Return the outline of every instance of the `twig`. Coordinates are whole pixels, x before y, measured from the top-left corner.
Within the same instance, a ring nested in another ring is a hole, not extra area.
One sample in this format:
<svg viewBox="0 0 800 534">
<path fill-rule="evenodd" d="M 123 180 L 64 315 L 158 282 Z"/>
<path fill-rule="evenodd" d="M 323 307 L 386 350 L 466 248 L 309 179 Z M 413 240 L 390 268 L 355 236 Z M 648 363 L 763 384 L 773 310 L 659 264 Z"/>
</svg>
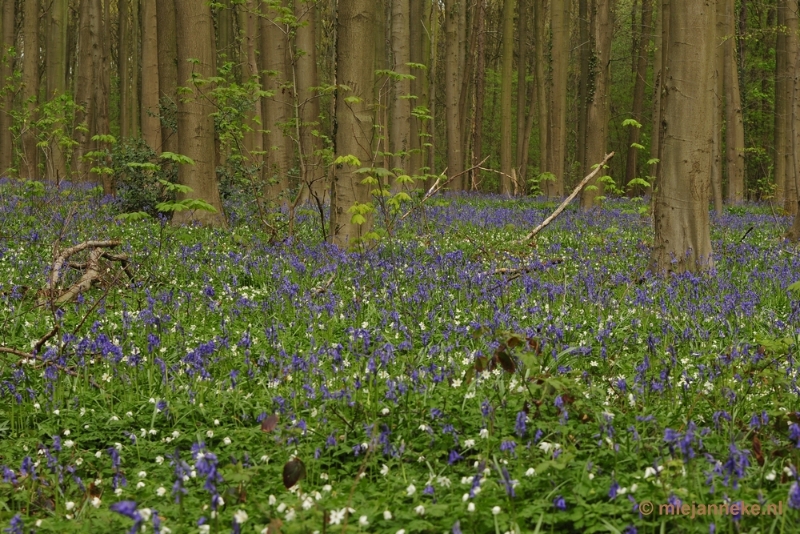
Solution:
<svg viewBox="0 0 800 534">
<path fill-rule="evenodd" d="M 553 213 L 523 239 L 517 242 L 518 245 L 529 241 L 534 238 L 537 234 L 554 220 L 578 194 L 604 167 L 607 162 L 616 154 L 612 152 L 605 156 L 604 160 L 588 175 L 582 180 L 574 190 L 556 209 Z"/>
<path fill-rule="evenodd" d="M 324 285 L 316 288 L 311 292 L 311 296 L 317 296 L 317 295 L 325 293 L 335 279 L 335 275 L 334 273 L 327 281 Z"/>
<path fill-rule="evenodd" d="M 739 244 L 741 244 L 747 236 L 754 228 L 754 226 L 750 226 L 747 231 L 743 234 L 739 241 Z"/>
<path fill-rule="evenodd" d="M 466 170 L 451 176 L 446 179 L 443 183 L 439 184 L 444 172 L 438 176 L 436 181 L 422 198 L 420 203 L 410 209 L 404 214 L 400 218 L 401 221 L 406 219 L 414 210 L 419 208 L 424 203 L 437 193 L 454 179 L 460 176 L 468 173 L 476 169 L 482 168 L 480 166 L 488 160 L 489 155 L 478 164 Z"/>
<path fill-rule="evenodd" d="M 52 329 L 38 340 L 33 347 L 33 353 L 38 354 L 43 345 L 50 339 L 59 331 L 60 327 L 57 323 Z"/>
</svg>

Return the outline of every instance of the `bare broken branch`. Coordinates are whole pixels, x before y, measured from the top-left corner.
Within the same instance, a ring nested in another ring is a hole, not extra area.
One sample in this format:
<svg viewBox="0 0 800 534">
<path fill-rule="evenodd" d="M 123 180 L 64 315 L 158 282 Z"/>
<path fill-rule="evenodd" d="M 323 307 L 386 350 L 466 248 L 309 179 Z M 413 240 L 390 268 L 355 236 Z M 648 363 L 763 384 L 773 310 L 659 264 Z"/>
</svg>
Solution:
<svg viewBox="0 0 800 534">
<path fill-rule="evenodd" d="M 574 190 L 556 209 L 556 210 L 522 240 L 517 241 L 517 244 L 522 244 L 531 240 L 543 229 L 553 221 L 567 206 L 589 182 L 599 174 L 609 160 L 616 154 L 612 152 L 607 154 L 602 162 L 596 166 L 594 170 L 582 180 Z"/>
</svg>

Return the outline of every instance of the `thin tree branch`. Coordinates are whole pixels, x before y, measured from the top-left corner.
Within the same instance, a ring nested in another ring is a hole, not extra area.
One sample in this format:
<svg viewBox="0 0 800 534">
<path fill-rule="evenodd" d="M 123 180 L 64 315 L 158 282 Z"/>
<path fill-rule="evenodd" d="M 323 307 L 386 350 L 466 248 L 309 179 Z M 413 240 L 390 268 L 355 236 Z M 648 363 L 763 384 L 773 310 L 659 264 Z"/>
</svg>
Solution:
<svg viewBox="0 0 800 534">
<path fill-rule="evenodd" d="M 522 240 L 517 241 L 518 245 L 529 241 L 534 238 L 537 234 L 554 220 L 578 194 L 604 167 L 607 162 L 616 154 L 612 152 L 605 156 L 604 160 L 588 175 L 583 179 L 569 196 L 560 204 L 556 210 Z"/>
</svg>

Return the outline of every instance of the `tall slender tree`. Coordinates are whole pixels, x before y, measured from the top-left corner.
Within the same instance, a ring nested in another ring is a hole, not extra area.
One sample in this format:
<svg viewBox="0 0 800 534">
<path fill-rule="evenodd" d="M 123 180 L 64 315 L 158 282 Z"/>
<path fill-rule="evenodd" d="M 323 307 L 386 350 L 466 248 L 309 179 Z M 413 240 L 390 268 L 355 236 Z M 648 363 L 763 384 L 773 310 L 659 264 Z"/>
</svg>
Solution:
<svg viewBox="0 0 800 534">
<path fill-rule="evenodd" d="M 317 202 L 324 202 L 329 195 L 330 185 L 327 181 L 324 167 L 318 151 L 322 149 L 322 143 L 319 134 L 320 106 L 318 94 L 314 88 L 319 86 L 315 37 L 316 31 L 316 1 L 306 0 L 295 0 L 295 15 L 301 24 L 297 29 L 295 40 L 295 71 L 296 91 L 295 100 L 297 107 L 300 145 L 299 156 L 301 173 L 312 198 Z"/>
<path fill-rule="evenodd" d="M 392 0 L 391 39 L 392 53 L 394 61 L 393 71 L 397 74 L 393 84 L 393 96 L 391 102 L 390 135 L 391 170 L 398 175 L 408 174 L 412 171 L 409 169 L 411 144 L 411 70 L 409 66 L 410 60 L 410 26 L 409 22 L 410 10 L 409 0 Z M 399 184 L 393 181 L 393 190 L 400 190 Z"/>
<path fill-rule="evenodd" d="M 75 128 L 77 144 L 73 153 L 73 158 L 79 179 L 86 179 L 88 174 L 88 162 L 81 156 L 91 149 L 91 136 L 97 133 L 96 122 L 96 111 L 94 86 L 99 65 L 95 63 L 94 47 L 99 46 L 99 37 L 96 33 L 96 27 L 93 20 L 94 14 L 92 1 L 85 1 L 80 3 L 78 36 L 77 64 L 74 87 L 75 100 L 77 107 L 75 117 Z M 76 128 L 80 125 L 85 127 Z"/>
<path fill-rule="evenodd" d="M 527 82 L 528 64 L 528 24 L 531 17 L 529 0 L 517 0 L 517 32 L 518 36 L 517 43 L 517 98 L 516 121 L 516 145 L 515 162 L 518 169 L 517 177 L 519 182 L 524 185 L 526 181 L 524 170 L 527 162 L 522 160 L 527 158 L 527 147 L 524 147 L 527 109 L 528 86 Z"/>
<path fill-rule="evenodd" d="M 567 114 L 567 85 L 569 73 L 570 33 L 570 10 L 571 0 L 551 0 L 552 53 L 552 87 L 550 93 L 551 107 L 551 117 L 550 128 L 552 133 L 550 137 L 549 147 L 550 153 L 550 172 L 554 173 L 555 179 L 546 183 L 545 193 L 551 197 L 564 196 L 565 178 L 565 165 L 567 142 L 566 118 Z"/>
<path fill-rule="evenodd" d="M 796 179 L 796 175 L 798 171 L 795 167 L 795 153 L 798 149 L 795 143 L 794 133 L 796 129 L 794 122 L 794 89 L 793 82 L 796 66 L 795 58 L 798 54 L 798 16 L 796 0 L 779 0 L 778 4 L 780 31 L 784 42 L 783 49 L 783 57 L 779 59 L 779 68 L 783 67 L 783 71 L 777 74 L 781 79 L 780 93 L 776 97 L 776 116 L 780 113 L 779 122 L 780 130 L 776 129 L 776 143 L 782 150 L 780 173 L 776 161 L 776 178 L 783 182 L 784 199 L 783 208 L 789 214 L 796 215 L 798 194 Z M 781 17 L 784 24 L 780 23 Z"/>
<path fill-rule="evenodd" d="M 428 62 L 425 53 L 425 43 L 428 38 L 426 31 L 425 17 L 429 10 L 425 10 L 425 0 L 410 0 L 409 11 L 409 38 L 410 42 L 409 51 L 410 61 L 417 65 L 424 65 Z M 409 159 L 409 175 L 420 176 L 425 165 L 424 158 L 422 136 L 426 130 L 424 121 L 413 117 L 410 122 L 410 145 L 411 151 Z M 414 77 L 411 81 L 411 92 L 414 98 L 411 102 L 412 109 L 419 107 L 428 107 L 428 70 L 423 68 L 417 68 L 412 71 Z"/>
<path fill-rule="evenodd" d="M 340 0 L 338 18 L 337 63 L 337 79 L 340 93 L 336 103 L 336 152 L 338 156 L 355 156 L 363 167 L 371 167 L 374 117 L 374 109 L 370 100 L 373 90 L 373 71 L 375 47 L 362 45 L 374 36 L 375 12 L 376 6 L 374 0 Z M 357 172 L 353 165 L 341 164 L 336 167 L 331 194 L 331 216 L 329 237 L 331 242 L 340 247 L 349 247 L 372 229 L 372 214 L 367 212 L 355 213 L 351 210 L 357 205 L 369 204 L 372 186 L 361 183 L 365 176 Z"/>
<path fill-rule="evenodd" d="M 46 100 L 54 100 L 66 93 L 67 81 L 67 48 L 68 10 L 69 0 L 53 0 L 49 4 L 46 21 L 47 31 L 45 35 L 46 39 L 45 71 L 46 81 Z M 68 178 L 67 159 L 64 149 L 57 138 L 52 138 L 47 148 L 46 169 L 48 180 L 58 181 Z M 52 111 L 64 121 L 63 110 L 57 108 Z"/>
<path fill-rule="evenodd" d="M 174 121 L 173 111 L 177 110 L 178 62 L 176 32 L 176 14 L 174 0 L 156 0 L 157 26 L 158 70 L 159 105 L 159 115 L 163 117 L 160 124 L 161 130 L 162 150 L 174 153 L 179 152 L 178 143 L 177 125 Z"/>
<path fill-rule="evenodd" d="M 632 118 L 642 124 L 644 120 L 643 116 L 646 81 L 650 46 L 652 39 L 652 22 L 653 0 L 642 0 L 640 22 L 637 29 L 635 41 L 632 48 L 636 56 L 635 78 L 633 91 Z M 638 157 L 640 150 L 636 145 L 640 144 L 641 129 L 633 126 L 629 131 L 625 178 L 625 186 L 639 176 L 638 169 Z M 630 189 L 631 194 L 637 194 L 642 190 L 637 186 Z"/>
<path fill-rule="evenodd" d="M 501 94 L 501 132 L 500 151 L 501 165 L 500 194 L 509 195 L 513 193 L 512 172 L 514 165 L 512 153 L 513 148 L 512 131 L 512 89 L 514 34 L 514 0 L 504 0 L 503 9 Z"/>
<path fill-rule="evenodd" d="M 607 147 L 610 98 L 609 94 L 611 78 L 611 44 L 613 27 L 612 12 L 612 0 L 592 0 L 590 32 L 595 66 L 594 71 L 590 76 L 591 82 L 588 86 L 586 157 L 585 166 L 596 164 L 604 159 Z M 594 206 L 598 195 L 603 195 L 603 183 L 594 178 L 587 188 L 582 191 L 581 200 L 581 208 L 588 209 Z M 584 168 L 584 173 L 588 174 L 590 168 Z"/>
<path fill-rule="evenodd" d="M 11 133 L 13 100 L 13 92 L 1 90 L 6 84 L 6 80 L 12 75 L 15 56 L 12 52 L 15 43 L 14 26 L 15 11 L 14 0 L 0 0 L 0 7 L 0 176 L 6 176 L 13 166 L 13 141 Z"/>
<path fill-rule="evenodd" d="M 291 167 L 293 152 L 290 139 L 283 132 L 291 116 L 291 99 L 287 100 L 286 92 L 281 87 L 288 78 L 291 68 L 288 57 L 289 48 L 288 27 L 280 22 L 282 10 L 289 10 L 288 1 L 282 0 L 272 4 L 265 4 L 266 16 L 261 19 L 262 87 L 273 95 L 263 100 L 262 114 L 264 125 L 264 145 L 266 153 L 266 161 L 264 178 L 267 197 L 275 201 L 282 194 L 284 203 L 288 198 L 288 171 Z"/>
<path fill-rule="evenodd" d="M 775 68 L 774 149 L 775 201 L 779 206 L 784 207 L 787 201 L 787 181 L 789 174 L 788 170 L 790 155 L 789 133 L 791 124 L 790 117 L 790 88 L 787 21 L 788 5 L 791 0 L 777 0 L 777 29 L 775 53 L 776 69 Z"/>
<path fill-rule="evenodd" d="M 539 169 L 540 173 L 551 172 L 550 129 L 550 114 L 548 86 L 545 75 L 546 70 L 545 63 L 546 56 L 544 50 L 546 41 L 545 34 L 546 23 L 545 25 L 546 13 L 544 2 L 534 1 L 535 67 L 535 81 L 537 85 L 538 99 L 537 104 L 539 136 L 539 150 L 540 156 Z M 548 194 L 548 185 L 546 181 L 539 186 L 544 194 Z"/>
<path fill-rule="evenodd" d="M 483 116 L 485 97 L 485 79 L 486 75 L 485 56 L 486 41 L 484 28 L 485 22 L 486 0 L 477 0 L 475 6 L 477 50 L 475 77 L 475 114 L 472 135 L 472 166 L 476 168 L 482 159 L 483 147 L 483 133 L 484 123 Z M 477 189 L 480 179 L 480 169 L 474 168 L 469 185 L 470 189 Z"/>
<path fill-rule="evenodd" d="M 445 112 L 447 159 L 447 172 L 449 176 L 460 175 L 451 186 L 457 190 L 466 190 L 466 181 L 462 173 L 464 169 L 464 157 L 462 151 L 462 141 L 461 122 L 459 114 L 460 84 L 460 75 L 459 66 L 460 62 L 459 39 L 459 10 L 464 9 L 464 2 L 460 0 L 445 0 L 444 6 L 445 12 L 445 29 Z"/>
<path fill-rule="evenodd" d="M 40 77 L 39 76 L 39 60 L 40 56 L 39 43 L 39 21 L 40 7 L 39 0 L 29 0 L 23 3 L 23 55 L 22 76 L 23 88 L 22 92 L 25 108 L 25 120 L 22 126 L 22 139 L 23 149 L 21 169 L 21 175 L 29 179 L 35 179 L 39 177 L 38 166 L 39 157 L 36 137 L 32 123 L 36 120 Z"/>
<path fill-rule="evenodd" d="M 175 0 L 178 62 L 178 80 L 186 90 L 178 102 L 178 115 L 179 149 L 181 154 L 194 160 L 194 165 L 180 165 L 179 180 L 181 184 L 191 187 L 192 191 L 187 196 L 205 201 L 216 209 L 216 213 L 200 210 L 187 210 L 175 213 L 172 223 L 177 224 L 195 221 L 214 226 L 226 226 L 226 221 L 223 212 L 216 177 L 214 137 L 213 110 L 201 93 L 201 89 L 194 81 L 195 75 L 207 80 L 214 75 L 214 33 L 212 16 L 209 4 L 192 0 Z"/>
<path fill-rule="evenodd" d="M 716 26 L 716 2 L 705 0 L 681 0 L 681 3 L 665 2 L 663 6 L 664 14 L 662 50 L 663 56 L 661 157 L 654 202 L 654 217 L 655 237 L 651 260 L 651 270 L 660 273 L 704 270 L 713 266 L 709 218 L 710 171 L 714 100 L 714 86 L 713 73 Z"/>
<path fill-rule="evenodd" d="M 242 56 L 244 60 L 243 75 L 243 80 L 254 80 L 260 82 L 260 75 L 259 60 L 261 40 L 260 35 L 260 15 L 261 3 L 257 0 L 246 0 L 245 9 L 240 10 L 240 25 L 242 29 Z M 249 164 L 263 170 L 264 160 L 263 111 L 263 104 L 262 99 L 257 99 L 247 114 L 246 122 L 247 130 L 243 139 L 245 156 Z"/>
<path fill-rule="evenodd" d="M 160 150 L 162 145 L 161 136 L 161 126 L 159 118 L 159 105 L 160 93 L 159 84 L 158 61 L 157 0 L 141 0 L 141 115 L 142 135 L 149 146 L 156 150 Z"/>
<path fill-rule="evenodd" d="M 743 118 L 737 59 L 736 34 L 735 0 L 716 0 L 724 3 L 725 39 L 723 43 L 724 55 L 724 85 L 726 108 L 726 164 L 728 184 L 727 195 L 728 202 L 734 204 L 740 203 L 744 200 L 745 166 L 744 152 L 745 148 Z"/>
</svg>

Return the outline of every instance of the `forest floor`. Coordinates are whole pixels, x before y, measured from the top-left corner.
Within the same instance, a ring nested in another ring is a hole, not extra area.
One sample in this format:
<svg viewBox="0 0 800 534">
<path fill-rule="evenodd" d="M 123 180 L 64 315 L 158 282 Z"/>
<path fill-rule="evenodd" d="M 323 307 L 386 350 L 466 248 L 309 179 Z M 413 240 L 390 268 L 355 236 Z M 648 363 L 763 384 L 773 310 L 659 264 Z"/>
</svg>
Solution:
<svg viewBox="0 0 800 534">
<path fill-rule="evenodd" d="M 204 532 L 498 532 L 794 532 L 800 518 L 800 395 L 796 346 L 800 309 L 800 253 L 780 238 L 791 222 L 762 204 L 733 209 L 711 220 L 716 266 L 712 273 L 659 278 L 646 273 L 653 228 L 643 201 L 618 200 L 587 214 L 571 206 L 529 245 L 514 244 L 553 211 L 553 202 L 485 196 L 436 197 L 394 227 L 392 234 L 362 253 L 346 253 L 321 242 L 313 211 L 301 212 L 295 239 L 275 242 L 248 211 L 228 201 L 231 229 L 174 228 L 155 219 L 119 221 L 112 203 L 84 190 L 38 191 L 6 182 L 0 185 L 0 347 L 0 509 L 0 525 L 12 534 L 35 532 Z M 119 263 L 98 255 L 97 284 L 59 308 L 50 305 L 54 294 L 77 282 L 87 269 L 89 248 L 70 259 L 73 265 L 56 284 L 48 282 L 58 252 L 89 240 L 119 240 L 113 254 L 128 256 L 132 282 Z"/>
</svg>

